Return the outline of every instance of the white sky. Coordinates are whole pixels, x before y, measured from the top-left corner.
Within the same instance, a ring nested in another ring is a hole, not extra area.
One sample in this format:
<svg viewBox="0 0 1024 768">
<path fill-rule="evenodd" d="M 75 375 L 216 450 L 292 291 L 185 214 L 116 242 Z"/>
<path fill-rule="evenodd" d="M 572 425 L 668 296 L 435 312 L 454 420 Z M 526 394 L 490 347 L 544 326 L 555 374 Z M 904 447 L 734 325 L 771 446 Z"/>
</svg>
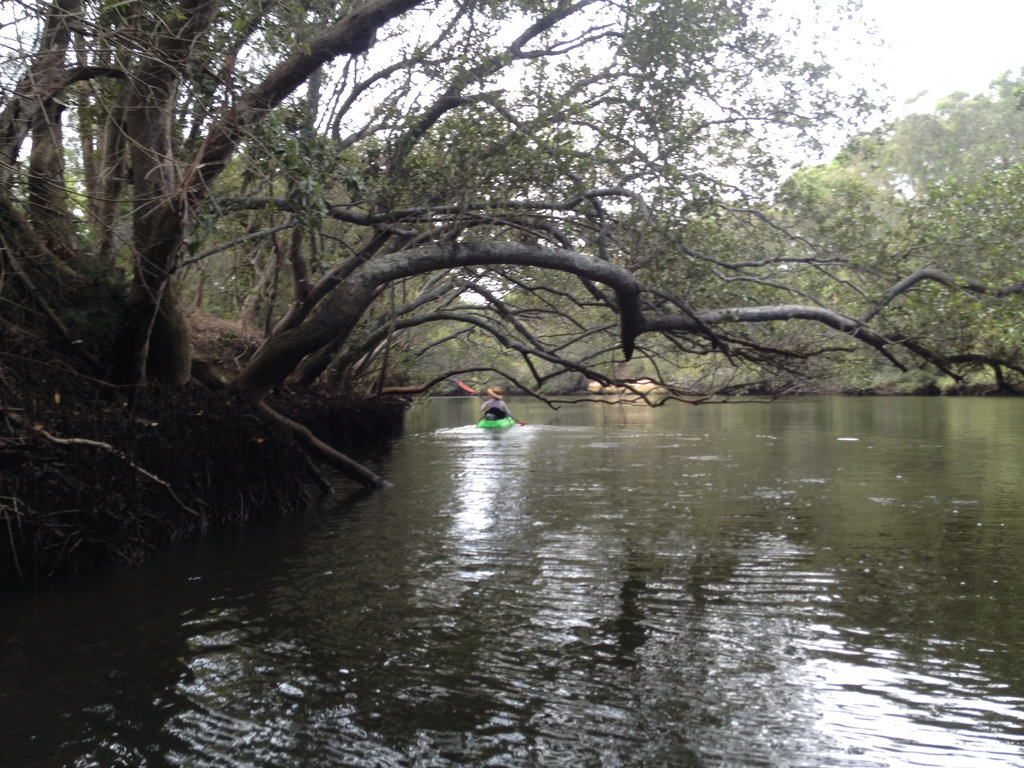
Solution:
<svg viewBox="0 0 1024 768">
<path fill-rule="evenodd" d="M 885 47 L 863 53 L 876 61 L 876 77 L 889 83 L 895 107 L 901 112 L 930 112 L 936 101 L 956 91 L 964 91 L 971 95 L 985 92 L 990 82 L 1008 69 L 1017 74 L 1024 65 L 1024 0 L 862 0 L 865 19 L 874 18 Z M 913 109 L 899 108 L 906 101 L 922 91 L 929 91 Z"/>
</svg>

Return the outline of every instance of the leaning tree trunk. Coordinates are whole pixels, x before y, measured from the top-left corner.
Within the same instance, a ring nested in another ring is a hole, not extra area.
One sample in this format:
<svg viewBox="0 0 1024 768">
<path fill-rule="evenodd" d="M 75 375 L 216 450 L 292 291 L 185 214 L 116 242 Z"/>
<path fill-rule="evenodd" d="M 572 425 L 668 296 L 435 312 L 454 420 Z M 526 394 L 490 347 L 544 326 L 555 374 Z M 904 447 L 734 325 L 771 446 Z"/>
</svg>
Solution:
<svg viewBox="0 0 1024 768">
<path fill-rule="evenodd" d="M 71 28 L 78 22 L 81 12 L 81 0 L 57 0 L 50 6 L 38 51 L 33 62 L 12 93 L 5 95 L 4 101 L 6 105 L 0 115 L 0 183 L 7 184 L 18 167 L 18 159 L 23 141 L 40 119 L 45 119 L 44 112 L 71 81 L 65 63 Z"/>
</svg>

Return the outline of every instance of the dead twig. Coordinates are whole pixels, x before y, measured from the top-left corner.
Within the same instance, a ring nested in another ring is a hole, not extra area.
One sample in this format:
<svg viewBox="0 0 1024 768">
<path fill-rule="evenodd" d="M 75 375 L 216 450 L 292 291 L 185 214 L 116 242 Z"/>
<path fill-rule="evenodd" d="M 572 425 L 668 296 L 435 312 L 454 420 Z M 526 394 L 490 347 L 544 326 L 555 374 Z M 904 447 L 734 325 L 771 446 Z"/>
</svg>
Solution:
<svg viewBox="0 0 1024 768">
<path fill-rule="evenodd" d="M 190 507 L 179 498 L 170 484 L 156 475 L 135 463 L 123 452 L 108 443 L 84 438 L 61 438 L 47 432 L 43 427 L 36 425 L 34 430 L 51 442 L 58 445 L 78 445 L 91 447 L 106 451 L 126 462 L 128 466 L 152 481 L 164 487 L 177 504 L 183 509 L 194 516 L 199 517 L 200 513 Z"/>
</svg>

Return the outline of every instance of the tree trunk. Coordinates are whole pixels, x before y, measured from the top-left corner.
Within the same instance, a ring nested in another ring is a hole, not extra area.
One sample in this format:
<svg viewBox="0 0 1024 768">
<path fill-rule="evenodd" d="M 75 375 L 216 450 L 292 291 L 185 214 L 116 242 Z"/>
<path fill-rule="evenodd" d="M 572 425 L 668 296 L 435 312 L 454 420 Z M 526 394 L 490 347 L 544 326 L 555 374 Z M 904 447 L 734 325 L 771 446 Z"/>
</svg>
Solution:
<svg viewBox="0 0 1024 768">
<path fill-rule="evenodd" d="M 279 65 L 263 82 L 241 96 L 210 131 L 183 178 L 175 165 L 171 137 L 171 122 L 181 73 L 200 37 L 206 32 L 219 6 L 211 0 L 193 0 L 182 4 L 180 17 L 170 20 L 128 85 L 125 127 L 131 155 L 133 190 L 133 235 L 135 262 L 132 288 L 113 347 L 112 375 L 120 384 L 140 385 L 150 373 L 180 384 L 189 374 L 187 330 L 170 283 L 182 243 L 191 225 L 192 211 L 205 199 L 211 182 L 219 175 L 248 131 L 325 63 L 342 54 L 362 54 L 373 45 L 376 30 L 392 18 L 417 5 L 421 0 L 368 0 L 353 7 L 341 21 L 329 27 L 304 50 Z M 153 364 L 146 362 L 151 355 L 157 359 Z"/>
<path fill-rule="evenodd" d="M 208 30 L 218 5 L 210 0 L 196 0 L 183 6 L 181 17 L 168 23 L 165 32 L 158 36 L 151 52 L 128 83 L 124 125 L 132 166 L 133 201 L 133 241 L 135 260 L 132 286 L 115 341 L 112 374 L 117 384 L 140 385 L 150 375 L 179 386 L 185 382 L 190 374 L 189 342 L 185 323 L 171 281 L 178 254 L 190 225 L 190 211 L 180 186 L 180 175 L 173 155 L 172 132 L 176 96 L 191 49 Z"/>
<path fill-rule="evenodd" d="M 56 97 L 48 102 L 38 116 L 32 131 L 32 148 L 29 159 L 28 186 L 28 203 L 31 222 L 40 239 L 52 253 L 62 260 L 71 261 L 76 253 L 75 232 L 68 206 L 63 151 L 63 132 L 61 126 L 61 115 L 64 109 L 63 103 Z"/>
<path fill-rule="evenodd" d="M 130 239 L 127 229 L 127 220 L 122 227 L 122 221 L 125 191 L 128 185 L 128 155 L 125 144 L 125 101 L 128 96 L 128 88 L 123 86 L 102 130 L 99 157 L 95 170 L 94 185 L 90 197 L 94 202 L 91 210 L 93 224 L 98 234 L 98 255 L 101 263 L 113 268 L 120 250 Z"/>
<path fill-rule="evenodd" d="M 17 167 L 17 160 L 24 140 L 38 123 L 51 103 L 69 82 L 69 75 L 65 62 L 72 22 L 81 16 L 81 0 L 57 0 L 50 7 L 37 54 L 34 61 L 9 98 L 5 99 L 7 104 L 0 116 L 0 183 L 6 186 Z"/>
</svg>

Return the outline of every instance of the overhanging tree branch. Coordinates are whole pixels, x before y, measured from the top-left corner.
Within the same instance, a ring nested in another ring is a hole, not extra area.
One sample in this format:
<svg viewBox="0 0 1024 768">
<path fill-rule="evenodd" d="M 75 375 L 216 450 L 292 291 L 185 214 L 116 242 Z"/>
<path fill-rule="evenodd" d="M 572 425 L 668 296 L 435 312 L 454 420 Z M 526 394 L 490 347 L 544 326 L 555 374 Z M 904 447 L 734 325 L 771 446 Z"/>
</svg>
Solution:
<svg viewBox="0 0 1024 768">
<path fill-rule="evenodd" d="M 241 96 L 238 101 L 211 129 L 186 174 L 186 191 L 191 197 L 201 195 L 215 177 L 221 173 L 249 128 L 280 103 L 324 64 L 342 55 L 359 55 L 372 48 L 377 30 L 389 21 L 422 3 L 422 0 L 368 0 L 356 6 L 342 19 L 311 41 L 304 49 L 281 63 L 258 85 Z"/>
<path fill-rule="evenodd" d="M 979 281 L 953 275 L 946 271 L 935 268 L 926 268 L 918 270 L 904 278 L 891 287 L 877 304 L 864 312 L 858 319 L 859 323 L 864 324 L 868 323 L 896 298 L 901 295 L 908 292 L 919 283 L 927 281 L 934 281 L 947 287 L 959 289 L 978 294 L 991 294 L 1000 297 L 1024 291 L 1020 288 L 1020 284 L 1003 289 L 992 289 Z"/>
<path fill-rule="evenodd" d="M 261 400 L 281 377 L 291 372 L 303 357 L 328 344 L 348 337 L 380 287 L 393 280 L 434 271 L 462 267 L 513 264 L 559 270 L 609 285 L 617 296 L 620 323 L 620 336 L 624 357 L 628 360 L 634 351 L 636 337 L 643 331 L 644 323 L 640 308 L 641 285 L 632 273 L 620 267 L 577 252 L 511 243 L 460 243 L 450 242 L 429 245 L 379 257 L 356 268 L 321 304 L 317 311 L 304 323 L 269 340 L 262 350 L 232 384 L 233 388 L 249 399 Z"/>
</svg>

